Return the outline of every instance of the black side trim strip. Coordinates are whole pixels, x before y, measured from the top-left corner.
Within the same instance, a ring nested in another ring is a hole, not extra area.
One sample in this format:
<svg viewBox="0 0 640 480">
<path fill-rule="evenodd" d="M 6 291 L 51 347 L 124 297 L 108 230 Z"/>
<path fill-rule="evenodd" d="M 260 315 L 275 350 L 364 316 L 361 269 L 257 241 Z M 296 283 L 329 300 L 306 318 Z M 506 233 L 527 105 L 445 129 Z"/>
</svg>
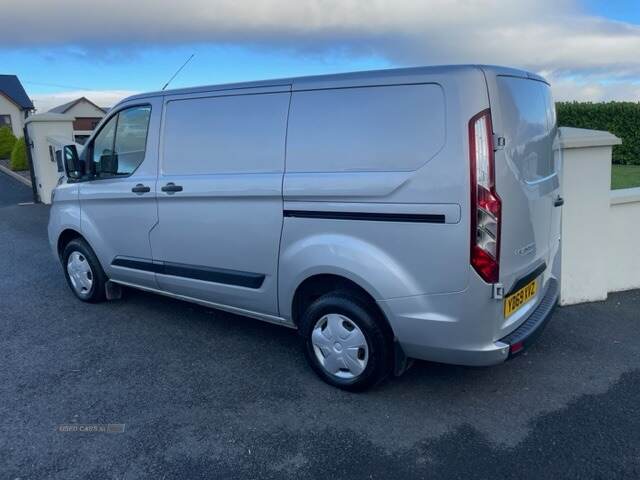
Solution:
<svg viewBox="0 0 640 480">
<path fill-rule="evenodd" d="M 194 279 L 223 284 L 239 286 L 256 289 L 261 287 L 266 275 L 247 272 L 225 269 L 206 267 L 199 267 L 190 265 L 167 262 L 165 262 L 163 274 Z"/>
<path fill-rule="evenodd" d="M 216 283 L 239 286 L 255 289 L 261 288 L 266 275 L 260 274 L 226 269 L 196 266 L 192 265 L 168 262 L 154 261 L 146 259 L 126 257 L 115 257 L 111 265 L 156 273 L 160 274 L 194 279 Z"/>
<path fill-rule="evenodd" d="M 401 222 L 426 223 L 445 223 L 445 214 L 422 214 L 400 213 L 385 213 L 363 212 L 325 211 L 295 210 L 284 210 L 284 217 L 303 218 L 328 219 L 345 220 L 372 221 Z"/>
<path fill-rule="evenodd" d="M 543 273 L 546 269 L 546 263 L 542 262 L 538 267 L 528 274 L 521 278 L 516 281 L 510 290 L 505 296 L 505 297 L 510 295 L 526 285 L 533 280 Z"/>
<path fill-rule="evenodd" d="M 150 260 L 139 258 L 117 256 L 119 257 L 115 257 L 111 264 L 113 266 L 123 267 L 133 269 L 152 272 L 157 273 L 162 273 L 163 264 L 160 262 L 154 263 Z"/>
</svg>

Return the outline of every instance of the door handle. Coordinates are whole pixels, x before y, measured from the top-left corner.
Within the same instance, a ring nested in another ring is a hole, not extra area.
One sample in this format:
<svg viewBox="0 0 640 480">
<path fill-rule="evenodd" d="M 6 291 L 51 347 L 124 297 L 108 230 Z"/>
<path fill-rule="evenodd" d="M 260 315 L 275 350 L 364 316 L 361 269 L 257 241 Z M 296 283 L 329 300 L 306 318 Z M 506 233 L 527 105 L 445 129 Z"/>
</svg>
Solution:
<svg viewBox="0 0 640 480">
<path fill-rule="evenodd" d="M 168 182 L 165 186 L 161 187 L 162 192 L 172 193 L 179 192 L 183 190 L 183 186 L 176 185 L 172 182 Z"/>
<path fill-rule="evenodd" d="M 558 196 L 554 201 L 554 207 L 560 207 L 564 205 L 564 200 L 562 197 Z"/>
<path fill-rule="evenodd" d="M 134 187 L 131 190 L 132 192 L 137 193 L 146 193 L 150 192 L 150 187 L 139 183 Z"/>
</svg>

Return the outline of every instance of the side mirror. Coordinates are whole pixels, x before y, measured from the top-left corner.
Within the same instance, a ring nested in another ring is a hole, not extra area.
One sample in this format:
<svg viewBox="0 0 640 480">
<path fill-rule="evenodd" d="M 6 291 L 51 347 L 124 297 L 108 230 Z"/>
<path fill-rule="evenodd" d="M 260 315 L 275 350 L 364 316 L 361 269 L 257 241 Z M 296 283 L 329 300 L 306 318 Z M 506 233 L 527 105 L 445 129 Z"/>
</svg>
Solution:
<svg viewBox="0 0 640 480">
<path fill-rule="evenodd" d="M 69 179 L 78 179 L 84 175 L 84 169 L 82 165 L 75 145 L 66 145 L 63 147 L 64 165 L 65 173 Z"/>
</svg>

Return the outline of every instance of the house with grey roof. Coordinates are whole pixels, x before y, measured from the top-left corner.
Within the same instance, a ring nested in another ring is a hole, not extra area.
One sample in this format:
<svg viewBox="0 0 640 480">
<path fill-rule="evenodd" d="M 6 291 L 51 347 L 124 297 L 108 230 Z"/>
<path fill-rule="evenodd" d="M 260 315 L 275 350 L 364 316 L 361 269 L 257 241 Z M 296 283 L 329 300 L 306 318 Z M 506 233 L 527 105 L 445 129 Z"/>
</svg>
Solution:
<svg viewBox="0 0 640 480">
<path fill-rule="evenodd" d="M 74 135 L 74 140 L 78 143 L 84 144 L 102 118 L 106 115 L 107 109 L 100 107 L 85 97 L 80 97 L 70 102 L 60 105 L 49 110 L 50 113 L 64 114 L 73 116 L 75 119 L 73 123 Z"/>
<path fill-rule="evenodd" d="M 10 75 L 0 74 L 0 127 L 9 127 L 17 138 L 23 135 L 24 122 L 30 112 L 34 110 L 33 104 L 16 75 Z"/>
</svg>

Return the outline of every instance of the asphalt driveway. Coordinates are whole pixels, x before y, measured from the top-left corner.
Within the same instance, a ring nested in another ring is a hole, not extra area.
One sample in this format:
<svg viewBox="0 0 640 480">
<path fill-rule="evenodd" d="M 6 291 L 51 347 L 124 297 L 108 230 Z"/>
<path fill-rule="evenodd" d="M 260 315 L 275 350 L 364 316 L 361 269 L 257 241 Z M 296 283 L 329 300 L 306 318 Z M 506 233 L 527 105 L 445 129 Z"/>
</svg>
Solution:
<svg viewBox="0 0 640 480">
<path fill-rule="evenodd" d="M 0 479 L 76 478 L 225 478 L 438 478 L 640 478 L 640 291 L 612 294 L 607 301 L 559 309 L 538 343 L 527 354 L 494 368 L 462 368 L 419 362 L 405 375 L 365 394 L 350 394 L 326 386 L 306 367 L 295 331 L 141 292 L 128 291 L 124 300 L 87 306 L 73 298 L 48 247 L 46 236 L 47 208 L 41 205 L 17 206 L 30 200 L 29 190 L 0 172 Z M 75 430 L 96 428 L 108 424 L 118 424 L 114 433 Z"/>
</svg>

